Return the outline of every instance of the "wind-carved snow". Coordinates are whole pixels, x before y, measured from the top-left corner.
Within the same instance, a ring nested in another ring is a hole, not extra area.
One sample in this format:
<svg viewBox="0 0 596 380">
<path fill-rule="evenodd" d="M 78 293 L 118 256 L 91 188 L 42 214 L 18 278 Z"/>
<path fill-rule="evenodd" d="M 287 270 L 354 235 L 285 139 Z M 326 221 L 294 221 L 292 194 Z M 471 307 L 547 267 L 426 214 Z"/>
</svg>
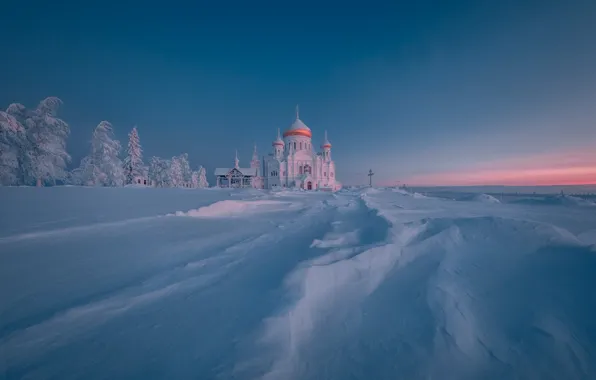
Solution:
<svg viewBox="0 0 596 380">
<path fill-rule="evenodd" d="M 434 321 L 434 337 L 426 342 L 406 338 L 426 353 L 415 358 L 416 371 L 403 377 L 412 378 L 442 377 L 446 373 L 452 373 L 454 378 L 502 378 L 520 373 L 527 377 L 555 374 L 559 377 L 572 374 L 572 378 L 586 378 L 594 369 L 587 346 L 595 343 L 588 340 L 576 343 L 576 333 L 568 326 L 592 324 L 581 313 L 562 320 L 556 309 L 551 309 L 549 297 L 543 294 L 533 303 L 526 297 L 535 297 L 533 289 L 520 297 L 499 289 L 503 281 L 513 281 L 523 287 L 519 278 L 512 279 L 510 274 L 518 264 L 524 266 L 528 276 L 534 278 L 525 260 L 540 265 L 541 257 L 536 253 L 553 245 L 574 249 L 582 260 L 590 260 L 593 271 L 595 261 L 576 236 L 563 228 L 533 221 L 522 221 L 501 217 L 429 217 L 420 219 L 419 215 L 386 209 L 374 196 L 383 192 L 372 189 L 360 193 L 365 204 L 387 220 L 389 230 L 386 238 L 372 243 L 374 247 L 364 248 L 353 240 L 354 231 L 333 232 L 312 244 L 317 248 L 332 248 L 328 254 L 308 262 L 287 278 L 287 290 L 299 294 L 298 300 L 284 312 L 266 321 L 261 343 L 275 348 L 277 359 L 262 379 L 317 378 L 317 373 L 337 373 L 331 378 L 344 378 L 358 369 L 351 366 L 349 357 L 333 365 L 334 359 L 330 352 L 341 352 L 341 340 L 337 335 L 329 336 L 327 331 L 338 331 L 331 323 L 344 324 L 350 311 L 358 310 L 389 277 L 397 276 L 419 260 L 429 260 L 439 266 L 425 276 L 427 282 L 417 285 L 427 290 L 426 302 L 423 306 Z M 551 343 L 558 347 L 572 346 L 570 355 L 554 356 L 558 349 L 530 348 L 550 357 L 556 369 L 532 368 L 532 357 L 510 334 L 515 331 L 531 331 L 547 319 L 560 327 L 556 332 L 540 327 L 540 331 L 557 338 Z M 387 333 L 397 330 L 390 320 L 381 320 L 388 328 Z M 395 356 L 382 364 L 396 370 Z M 401 372 L 388 372 L 383 376 L 373 378 L 392 378 Z M 549 284 L 547 294 L 556 293 L 557 285 Z M 542 312 L 535 317 L 526 319 L 533 314 L 533 306 Z M 337 347 L 322 341 L 338 339 Z M 518 320 L 516 309 L 522 309 L 522 319 Z M 407 338 L 408 329 L 396 332 Z M 581 288 L 574 287 L 568 290 L 577 293 Z M 495 289 L 496 294 L 485 293 L 490 289 Z M 545 279 L 550 276 L 539 274 Z"/>
<path fill-rule="evenodd" d="M 359 231 L 356 230 L 351 232 L 343 233 L 330 233 L 326 235 L 322 240 L 316 239 L 312 242 L 311 247 L 328 248 L 339 247 L 352 244 L 357 244 L 359 241 Z"/>
<path fill-rule="evenodd" d="M 274 345 L 279 356 L 270 370 L 262 379 L 294 378 L 300 370 L 301 362 L 301 352 L 311 341 L 320 321 L 330 318 L 341 316 L 347 308 L 355 307 L 359 302 L 374 291 L 384 279 L 401 257 L 401 248 L 406 244 L 421 230 L 417 227 L 404 227 L 391 236 L 387 236 L 383 239 L 369 241 L 365 247 L 360 244 L 365 240 L 361 231 L 333 232 L 328 234 L 321 240 L 316 239 L 310 247 L 325 248 L 337 248 L 326 255 L 312 260 L 289 276 L 286 287 L 297 289 L 301 295 L 299 299 L 290 309 L 266 322 L 262 340 L 265 344 Z M 390 225 L 375 213 L 364 207 L 365 216 L 361 212 L 350 217 L 366 217 L 369 228 L 375 229 L 377 233 L 383 228 L 387 234 Z M 346 227 L 341 224 L 335 224 L 337 231 Z M 351 245 L 357 249 L 348 249 Z"/>
<path fill-rule="evenodd" d="M 492 203 L 496 204 L 497 203 L 501 203 L 498 199 L 490 195 L 486 194 L 476 194 L 466 197 L 465 197 L 460 200 L 469 201 L 473 201 L 487 203 Z"/>
<path fill-rule="evenodd" d="M 222 218 L 234 216 L 245 217 L 249 214 L 265 212 L 283 211 L 290 208 L 294 208 L 297 206 L 290 202 L 284 202 L 272 200 L 225 200 L 206 206 L 185 212 L 178 211 L 173 215 L 178 216 L 200 217 L 209 218 Z"/>
<path fill-rule="evenodd" d="M 465 202 L 418 196 L 394 189 L 360 189 L 330 193 L 197 190 L 192 196 L 179 190 L 137 189 L 66 189 L 70 200 L 102 192 L 106 219 L 87 218 L 75 212 L 83 207 L 54 211 L 53 220 L 40 210 L 18 220 L 12 231 L 0 231 L 0 349 L 3 354 L 2 369 L 7 378 L 63 378 L 65 373 L 87 378 L 145 378 L 157 375 L 168 378 L 305 379 L 492 379 L 515 378 L 542 379 L 588 379 L 596 377 L 596 253 L 594 249 L 596 222 L 592 207 L 577 207 L 582 202 L 546 207 L 537 204 Z M 0 207 L 9 207 L 17 193 L 0 189 Z M 123 193 L 135 207 L 120 212 Z M 37 204 L 40 192 L 31 192 L 30 204 Z M 132 203 L 142 195 L 145 201 Z M 0 219 L 0 226 L 12 225 Z"/>
</svg>

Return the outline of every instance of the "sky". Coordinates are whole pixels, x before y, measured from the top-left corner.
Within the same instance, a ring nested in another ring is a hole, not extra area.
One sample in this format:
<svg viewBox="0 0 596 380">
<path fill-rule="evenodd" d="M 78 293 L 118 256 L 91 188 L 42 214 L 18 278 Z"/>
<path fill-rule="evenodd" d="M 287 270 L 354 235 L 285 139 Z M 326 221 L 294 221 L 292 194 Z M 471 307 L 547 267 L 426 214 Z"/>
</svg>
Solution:
<svg viewBox="0 0 596 380">
<path fill-rule="evenodd" d="M 346 184 L 368 183 L 367 171 L 373 168 L 375 183 L 386 185 L 493 185 L 596 184 L 596 1 L 440 0 L 343 2 L 335 1 L 195 1 L 191 2 L 75 1 L 48 2 L 22 0 L 4 3 L 0 18 L 2 58 L 0 62 L 0 108 L 16 101 L 32 107 L 47 96 L 57 96 L 65 102 L 60 115 L 72 127 L 68 145 L 75 167 L 88 150 L 92 129 L 102 120 L 110 121 L 124 146 L 130 129 L 137 125 L 146 160 L 151 156 L 170 157 L 187 151 L 194 168 L 204 165 L 211 174 L 216 167 L 232 167 L 236 148 L 242 165 L 250 161 L 254 143 L 262 154 L 269 153 L 278 127 L 283 131 L 293 122 L 296 103 L 300 105 L 300 118 L 313 130 L 313 143 L 320 143 L 327 129 L 339 180 Z"/>
</svg>

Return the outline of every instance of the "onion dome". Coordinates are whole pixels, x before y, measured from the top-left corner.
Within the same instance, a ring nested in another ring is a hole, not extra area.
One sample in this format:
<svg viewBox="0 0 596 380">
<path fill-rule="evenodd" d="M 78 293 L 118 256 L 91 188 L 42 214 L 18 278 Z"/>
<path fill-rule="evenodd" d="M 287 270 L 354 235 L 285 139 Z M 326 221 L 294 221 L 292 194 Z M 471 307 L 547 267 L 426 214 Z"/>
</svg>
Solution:
<svg viewBox="0 0 596 380">
<path fill-rule="evenodd" d="M 274 146 L 283 146 L 285 145 L 282 139 L 281 140 L 280 132 L 279 127 L 276 140 L 271 144 Z"/>
<path fill-rule="evenodd" d="M 323 148 L 331 148 L 331 144 L 328 140 L 327 135 L 327 131 L 325 131 L 325 133 L 324 140 L 321 146 Z"/>
<path fill-rule="evenodd" d="M 283 137 L 296 136 L 302 136 L 312 138 L 312 133 L 309 127 L 306 126 L 299 118 L 299 110 L 297 105 L 296 110 L 296 119 L 290 127 L 284 132 Z"/>
</svg>

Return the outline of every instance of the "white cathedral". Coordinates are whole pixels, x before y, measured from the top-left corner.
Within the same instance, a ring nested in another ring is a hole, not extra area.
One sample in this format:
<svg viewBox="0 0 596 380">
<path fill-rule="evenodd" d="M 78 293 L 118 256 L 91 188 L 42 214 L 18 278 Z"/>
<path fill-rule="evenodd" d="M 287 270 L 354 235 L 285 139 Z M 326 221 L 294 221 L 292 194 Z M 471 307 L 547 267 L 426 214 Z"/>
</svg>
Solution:
<svg viewBox="0 0 596 380">
<path fill-rule="evenodd" d="M 218 187 L 249 187 L 262 189 L 291 188 L 300 188 L 306 190 L 317 190 L 336 191 L 341 188 L 341 183 L 336 180 L 335 164 L 331 156 L 331 145 L 327 138 L 327 132 L 321 146 L 322 152 L 316 152 L 312 145 L 312 132 L 299 117 L 298 106 L 296 112 L 296 118 L 292 125 L 283 133 L 283 141 L 278 128 L 277 138 L 272 144 L 274 151 L 260 160 L 255 146 L 250 168 L 240 168 L 237 152 L 234 168 L 216 168 L 215 174 Z"/>
</svg>

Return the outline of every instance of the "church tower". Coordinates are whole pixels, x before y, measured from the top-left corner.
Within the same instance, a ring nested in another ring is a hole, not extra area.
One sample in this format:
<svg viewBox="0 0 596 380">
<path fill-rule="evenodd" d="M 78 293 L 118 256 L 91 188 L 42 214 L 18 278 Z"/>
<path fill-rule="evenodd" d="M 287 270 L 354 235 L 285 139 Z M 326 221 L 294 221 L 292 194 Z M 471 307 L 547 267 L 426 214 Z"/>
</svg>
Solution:
<svg viewBox="0 0 596 380">
<path fill-rule="evenodd" d="M 274 156 L 276 159 L 280 159 L 283 157 L 285 142 L 281 139 L 279 127 L 277 133 L 277 138 L 272 144 L 272 145 L 274 149 Z"/>
<path fill-rule="evenodd" d="M 324 161 L 329 162 L 327 161 L 331 161 L 331 144 L 328 140 L 327 135 L 327 131 L 325 131 L 324 140 L 321 146 L 323 150 L 322 154 L 323 156 Z"/>
<path fill-rule="evenodd" d="M 256 176 L 260 176 L 260 161 L 258 156 L 257 147 L 255 143 L 254 148 L 252 158 L 250 165 L 250 166 L 252 169 L 256 169 Z"/>
</svg>

